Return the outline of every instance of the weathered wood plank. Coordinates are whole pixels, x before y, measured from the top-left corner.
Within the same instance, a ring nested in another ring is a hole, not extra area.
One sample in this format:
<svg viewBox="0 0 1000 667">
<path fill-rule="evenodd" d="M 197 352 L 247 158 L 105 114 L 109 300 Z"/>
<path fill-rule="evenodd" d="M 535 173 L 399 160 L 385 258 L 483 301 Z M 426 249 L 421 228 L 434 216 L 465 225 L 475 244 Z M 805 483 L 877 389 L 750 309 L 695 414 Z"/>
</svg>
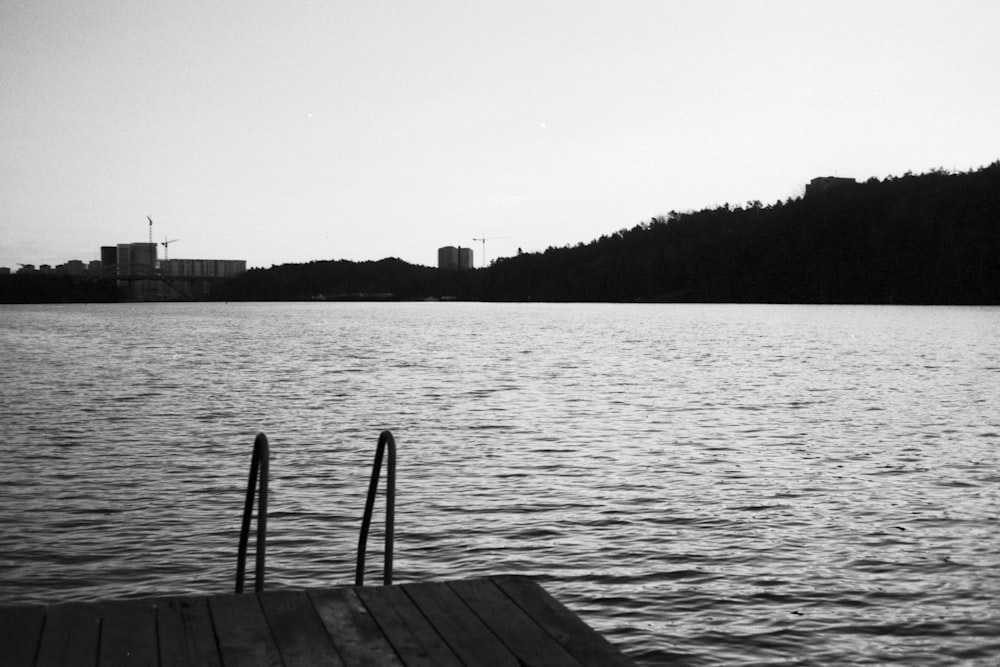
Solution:
<svg viewBox="0 0 1000 667">
<path fill-rule="evenodd" d="M 269 592 L 256 595 L 229 595 L 63 604 L 49 607 L 0 607 L 0 665 L 86 665 L 90 667 L 140 664 L 169 667 L 251 665 L 296 667 L 300 665 L 423 667 L 532 667 L 546 665 L 569 667 L 606 665 L 625 667 L 634 663 L 529 578 L 506 576 L 488 579 L 378 587 Z"/>
<path fill-rule="evenodd" d="M 202 597 L 186 598 L 161 598 L 156 600 L 157 610 L 157 628 L 161 667 L 221 667 L 220 659 L 207 599 Z"/>
<path fill-rule="evenodd" d="M 414 604 L 398 586 L 385 587 L 355 588 L 356 592 L 402 660 L 409 667 L 463 667 L 461 662 Z"/>
<path fill-rule="evenodd" d="M 336 651 L 333 643 L 307 593 L 299 591 L 273 591 L 259 596 L 260 602 L 285 667 L 324 665 L 335 667 L 343 667 L 343 663 Z"/>
<path fill-rule="evenodd" d="M 229 665 L 272 667 L 281 667 L 281 659 L 256 595 L 249 594 L 209 597 L 209 606 L 218 642 L 222 664 Z"/>
<path fill-rule="evenodd" d="M 450 586 L 512 653 L 527 666 L 542 665 L 553 667 L 579 667 L 579 663 L 489 579 L 448 582 Z"/>
<path fill-rule="evenodd" d="M 353 590 L 345 588 L 308 591 L 309 596 L 346 667 L 402 667 L 402 663 L 366 608 Z"/>
<path fill-rule="evenodd" d="M 98 605 L 73 602 L 50 606 L 46 612 L 46 619 L 42 634 L 36 665 L 40 667 L 72 667 L 81 666 L 92 667 L 97 664 L 100 621 L 100 611 Z"/>
<path fill-rule="evenodd" d="M 567 608 L 555 599 L 533 580 L 517 576 L 501 576 L 491 578 L 506 594 L 582 664 L 588 667 L 633 667 L 635 663 Z"/>
<path fill-rule="evenodd" d="M 480 667 L 520 667 L 520 662 L 447 585 L 439 583 L 402 584 L 402 589 L 414 602 L 428 620 L 433 625 L 455 653 L 465 664 Z"/>
<path fill-rule="evenodd" d="M 132 665 L 156 667 L 158 663 L 155 608 L 153 600 L 123 600 L 112 602 L 108 602 L 100 604 L 100 612 L 102 616 L 99 649 L 99 667 L 116 667 Z"/>
<path fill-rule="evenodd" d="M 18 605 L 0 608 L 0 660 L 12 667 L 18 667 L 22 665 L 33 665 L 38 651 L 45 618 L 45 607 L 41 606 Z"/>
</svg>

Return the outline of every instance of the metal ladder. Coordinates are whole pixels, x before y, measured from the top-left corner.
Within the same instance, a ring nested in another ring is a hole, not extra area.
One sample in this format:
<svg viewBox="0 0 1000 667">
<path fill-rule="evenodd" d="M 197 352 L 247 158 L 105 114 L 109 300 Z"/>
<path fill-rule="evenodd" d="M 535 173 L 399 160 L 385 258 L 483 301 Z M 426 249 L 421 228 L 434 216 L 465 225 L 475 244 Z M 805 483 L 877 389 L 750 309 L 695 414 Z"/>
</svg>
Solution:
<svg viewBox="0 0 1000 667">
<path fill-rule="evenodd" d="M 255 493 L 259 484 L 257 515 L 255 577 L 254 592 L 262 592 L 264 587 L 268 479 L 269 473 L 269 443 L 264 433 L 259 433 L 255 438 L 248 482 L 238 552 L 235 593 L 243 593 L 247 550 Z M 355 575 L 355 585 L 364 586 L 364 570 L 367 541 L 384 454 L 388 448 L 386 494 L 386 515 L 383 578 L 383 585 L 392 584 L 394 526 L 396 448 L 394 437 L 390 431 L 383 430 L 378 440 L 359 539 Z"/>
<path fill-rule="evenodd" d="M 359 540 L 355 577 L 355 585 L 363 586 L 367 537 L 371 521 L 384 452 L 388 448 L 385 524 L 383 578 L 383 585 L 390 585 L 392 581 L 394 530 L 395 482 L 396 450 L 394 438 L 390 431 L 386 430 L 380 434 L 376 450 Z"/>
<path fill-rule="evenodd" d="M 268 482 L 269 470 L 269 445 L 265 434 L 259 433 L 255 438 L 248 482 L 239 546 L 235 588 L 236 593 L 243 593 L 245 575 L 247 546 L 254 502 L 254 493 L 259 479 L 259 495 L 255 541 L 256 552 L 254 592 L 262 592 L 264 584 Z"/>
</svg>

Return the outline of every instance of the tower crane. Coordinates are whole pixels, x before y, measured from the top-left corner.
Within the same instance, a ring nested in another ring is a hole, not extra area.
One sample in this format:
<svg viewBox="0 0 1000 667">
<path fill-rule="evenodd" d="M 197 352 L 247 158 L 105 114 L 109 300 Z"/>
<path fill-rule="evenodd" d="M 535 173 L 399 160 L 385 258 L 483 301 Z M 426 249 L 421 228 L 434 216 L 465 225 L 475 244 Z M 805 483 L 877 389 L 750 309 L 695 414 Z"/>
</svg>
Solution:
<svg viewBox="0 0 1000 667">
<path fill-rule="evenodd" d="M 179 241 L 179 239 L 166 240 L 166 236 L 165 239 L 161 244 L 164 248 L 164 261 L 168 261 L 168 248 L 169 244 Z"/>
<path fill-rule="evenodd" d="M 474 238 L 471 240 L 481 242 L 482 244 L 483 255 L 482 260 L 482 266 L 484 269 L 487 265 L 486 256 L 486 241 L 491 240 L 498 239 L 504 237 L 481 237 L 479 238 Z"/>
</svg>

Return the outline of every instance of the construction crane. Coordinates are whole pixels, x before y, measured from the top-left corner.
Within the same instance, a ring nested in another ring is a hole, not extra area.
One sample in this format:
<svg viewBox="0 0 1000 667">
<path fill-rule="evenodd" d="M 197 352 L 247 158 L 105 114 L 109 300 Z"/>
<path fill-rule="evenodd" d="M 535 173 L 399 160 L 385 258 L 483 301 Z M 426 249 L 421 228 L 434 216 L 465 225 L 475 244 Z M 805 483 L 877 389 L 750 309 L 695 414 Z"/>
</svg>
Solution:
<svg viewBox="0 0 1000 667">
<path fill-rule="evenodd" d="M 486 256 L 486 241 L 491 240 L 498 239 L 504 237 L 481 237 L 479 238 L 473 238 L 472 241 L 478 241 L 482 243 L 483 256 L 482 257 L 482 266 L 484 269 L 487 265 Z"/>
<path fill-rule="evenodd" d="M 164 248 L 164 261 L 168 261 L 168 248 L 169 244 L 179 241 L 179 239 L 166 240 L 166 236 L 165 239 L 161 244 Z"/>
</svg>

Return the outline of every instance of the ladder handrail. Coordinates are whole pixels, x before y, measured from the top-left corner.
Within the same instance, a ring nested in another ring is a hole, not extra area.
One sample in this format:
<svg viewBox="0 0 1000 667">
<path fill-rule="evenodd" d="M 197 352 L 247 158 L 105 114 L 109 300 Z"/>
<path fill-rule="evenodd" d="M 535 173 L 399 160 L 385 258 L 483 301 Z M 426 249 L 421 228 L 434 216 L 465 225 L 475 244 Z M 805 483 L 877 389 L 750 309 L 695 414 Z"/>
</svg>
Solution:
<svg viewBox="0 0 1000 667">
<path fill-rule="evenodd" d="M 363 586 L 366 545 L 384 452 L 387 446 L 389 452 L 387 469 L 385 546 L 384 553 L 383 584 L 389 586 L 392 582 L 392 570 L 394 530 L 395 478 L 396 452 L 394 437 L 390 431 L 384 430 L 380 435 L 376 450 L 359 540 L 355 579 L 355 585 Z"/>
<path fill-rule="evenodd" d="M 269 467 L 269 443 L 264 433 L 259 433 L 255 439 L 248 482 L 239 546 L 235 588 L 236 593 L 243 593 L 249 532 L 253 509 L 254 493 L 259 478 L 257 525 L 255 540 L 256 555 L 254 592 L 263 592 L 264 582 L 266 534 L 267 504 Z"/>
</svg>

